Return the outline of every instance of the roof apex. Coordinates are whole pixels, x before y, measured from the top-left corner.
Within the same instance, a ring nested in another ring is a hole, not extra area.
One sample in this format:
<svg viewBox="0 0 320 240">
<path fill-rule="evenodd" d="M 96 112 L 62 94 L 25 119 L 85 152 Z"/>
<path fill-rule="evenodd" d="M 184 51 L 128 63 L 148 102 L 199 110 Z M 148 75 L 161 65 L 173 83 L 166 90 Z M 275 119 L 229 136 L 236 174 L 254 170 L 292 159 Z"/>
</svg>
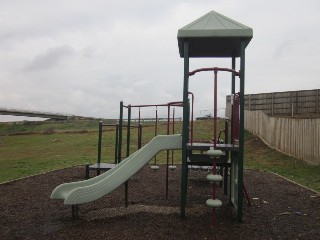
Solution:
<svg viewBox="0 0 320 240">
<path fill-rule="evenodd" d="M 237 36 L 241 33 L 246 36 L 252 36 L 252 29 L 242 24 L 223 15 L 212 10 L 203 16 L 190 23 L 182 28 L 178 32 L 178 37 L 188 37 L 195 36 L 193 37 L 201 36 L 205 36 L 206 34 L 211 37 L 215 35 L 222 36 L 216 33 L 224 33 L 225 36 L 233 36 L 233 35 Z M 197 31 L 197 34 L 194 32 Z"/>
<path fill-rule="evenodd" d="M 178 30 L 178 38 L 180 55 L 181 57 L 184 55 L 182 47 L 184 41 L 189 41 L 189 46 L 191 43 L 193 51 L 190 56 L 201 57 L 228 57 L 233 54 L 234 55 L 238 55 L 238 44 L 240 47 L 240 41 L 244 40 L 247 46 L 248 45 L 253 36 L 253 30 L 249 27 L 227 17 L 221 14 L 214 11 L 211 11 L 206 14 Z M 208 48 L 205 54 L 203 51 L 203 46 L 197 46 L 198 44 L 209 46 L 213 44 L 218 45 L 213 49 Z M 197 47 L 201 47 L 201 51 L 197 51 Z M 230 46 L 226 45 L 230 43 Z M 229 50 L 226 48 L 230 48 Z"/>
</svg>

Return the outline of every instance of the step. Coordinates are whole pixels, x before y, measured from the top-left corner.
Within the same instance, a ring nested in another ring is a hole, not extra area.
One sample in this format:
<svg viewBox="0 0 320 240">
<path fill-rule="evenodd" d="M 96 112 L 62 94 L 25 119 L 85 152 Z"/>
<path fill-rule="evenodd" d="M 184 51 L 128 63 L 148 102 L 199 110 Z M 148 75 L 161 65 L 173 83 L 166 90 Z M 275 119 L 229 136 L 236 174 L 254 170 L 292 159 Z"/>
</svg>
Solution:
<svg viewBox="0 0 320 240">
<path fill-rule="evenodd" d="M 174 165 L 170 165 L 168 168 L 171 170 L 175 170 L 176 168 L 176 166 Z"/>
<path fill-rule="evenodd" d="M 213 208 L 217 208 L 222 206 L 222 202 L 218 199 L 209 199 L 206 201 L 206 205 Z"/>
<path fill-rule="evenodd" d="M 221 175 L 217 174 L 210 174 L 206 176 L 206 179 L 212 183 L 215 182 L 222 182 L 223 178 Z"/>
<path fill-rule="evenodd" d="M 159 166 L 157 165 L 152 165 L 151 168 L 153 170 L 158 170 L 159 168 Z"/>
<path fill-rule="evenodd" d="M 224 153 L 220 150 L 212 149 L 207 151 L 203 154 L 210 156 L 211 157 L 220 157 L 224 155 Z"/>
</svg>

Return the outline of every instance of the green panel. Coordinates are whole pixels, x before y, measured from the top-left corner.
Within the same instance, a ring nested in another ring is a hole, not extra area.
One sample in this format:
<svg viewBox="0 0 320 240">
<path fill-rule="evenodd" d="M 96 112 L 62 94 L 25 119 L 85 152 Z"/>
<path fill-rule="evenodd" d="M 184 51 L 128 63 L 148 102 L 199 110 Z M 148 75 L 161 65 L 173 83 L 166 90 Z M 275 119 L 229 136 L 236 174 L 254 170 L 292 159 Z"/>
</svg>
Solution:
<svg viewBox="0 0 320 240">
<path fill-rule="evenodd" d="M 240 57 L 240 45 L 241 41 L 245 41 L 245 46 L 247 46 L 253 37 L 253 29 L 224 16 L 214 11 L 211 11 L 198 19 L 178 30 L 178 42 L 180 57 L 184 57 L 184 42 L 189 41 L 188 56 L 191 57 Z"/>
<path fill-rule="evenodd" d="M 241 48 L 240 69 L 240 124 L 239 128 L 240 132 L 239 141 L 239 146 L 238 167 L 238 202 L 237 217 L 239 222 L 242 222 L 243 202 L 243 168 L 244 146 L 244 105 L 245 83 L 245 43 L 243 40 L 241 43 Z"/>
<path fill-rule="evenodd" d="M 178 30 L 178 38 L 203 37 L 219 38 L 222 37 L 243 37 L 241 38 L 247 37 L 249 42 L 253 35 L 253 31 L 252 28 L 246 26 L 221 14 L 214 11 L 210 11 L 210 12 L 182 28 Z"/>
</svg>

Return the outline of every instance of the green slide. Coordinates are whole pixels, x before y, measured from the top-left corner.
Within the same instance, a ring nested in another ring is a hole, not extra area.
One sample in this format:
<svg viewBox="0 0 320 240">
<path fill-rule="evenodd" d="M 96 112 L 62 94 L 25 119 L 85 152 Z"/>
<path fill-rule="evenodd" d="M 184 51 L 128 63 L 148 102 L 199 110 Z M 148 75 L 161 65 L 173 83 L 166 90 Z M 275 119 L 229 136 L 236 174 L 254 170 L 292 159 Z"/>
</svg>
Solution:
<svg viewBox="0 0 320 240">
<path fill-rule="evenodd" d="M 87 180 L 62 184 L 56 187 L 51 194 L 51 199 L 60 199 L 64 200 L 64 204 L 73 205 L 87 203 L 98 199 L 109 193 L 128 180 L 146 164 L 159 152 L 163 150 L 181 149 L 182 143 L 182 136 L 180 135 L 159 135 L 155 137 L 147 144 L 124 160 L 113 168 L 103 174 Z"/>
</svg>

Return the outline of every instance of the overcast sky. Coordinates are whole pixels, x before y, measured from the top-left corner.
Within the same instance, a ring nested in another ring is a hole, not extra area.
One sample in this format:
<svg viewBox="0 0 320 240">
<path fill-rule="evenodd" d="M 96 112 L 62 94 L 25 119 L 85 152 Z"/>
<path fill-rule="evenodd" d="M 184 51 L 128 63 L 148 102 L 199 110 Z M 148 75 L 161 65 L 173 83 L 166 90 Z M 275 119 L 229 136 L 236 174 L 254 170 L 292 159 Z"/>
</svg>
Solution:
<svg viewBox="0 0 320 240">
<path fill-rule="evenodd" d="M 246 50 L 246 94 L 320 88 L 320 68 L 318 63 L 320 58 L 320 2 L 315 0 L 304 1 L 296 0 L 271 0 L 267 1 L 245 0 L 202 0 L 194 1 L 162 0 L 128 0 L 124 1 L 94 0 L 87 1 L 81 0 L 0 0 L 0 108 L 10 108 L 63 113 L 85 116 L 108 118 L 117 118 L 119 114 L 119 101 L 123 100 L 125 104 L 155 104 L 182 100 L 183 60 L 179 56 L 176 31 L 212 10 L 216 11 L 253 29 L 253 38 Z M 203 115 L 213 108 L 213 82 L 212 73 L 203 73 L 190 79 L 190 89 L 195 95 L 195 115 Z M 231 67 L 231 59 L 190 59 L 190 70 L 200 67 Z M 219 94 L 218 105 L 220 110 L 225 107 L 225 96 L 230 93 L 230 76 L 222 74 L 219 81 Z M 149 117 L 155 110 L 143 110 L 143 116 Z M 0 121 L 9 118 L 0 115 Z"/>
</svg>

